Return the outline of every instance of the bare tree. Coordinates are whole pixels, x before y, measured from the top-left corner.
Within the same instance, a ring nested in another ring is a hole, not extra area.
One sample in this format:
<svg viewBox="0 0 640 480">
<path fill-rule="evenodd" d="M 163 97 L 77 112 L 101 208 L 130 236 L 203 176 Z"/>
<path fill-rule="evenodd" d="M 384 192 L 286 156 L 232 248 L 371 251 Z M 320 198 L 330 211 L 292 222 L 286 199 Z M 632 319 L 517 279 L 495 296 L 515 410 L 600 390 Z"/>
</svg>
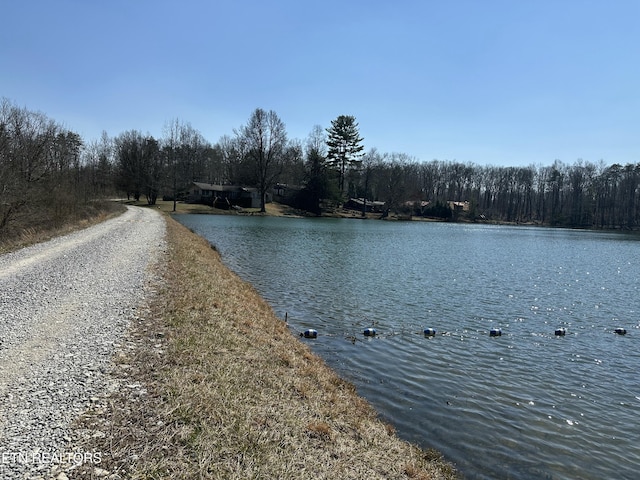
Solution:
<svg viewBox="0 0 640 480">
<path fill-rule="evenodd" d="M 163 166 L 158 141 L 151 136 L 144 136 L 138 131 L 132 130 L 121 134 L 115 139 L 116 155 L 118 166 L 118 184 L 121 189 L 126 192 L 128 197 L 132 195 L 137 202 L 141 195 L 146 195 L 148 204 L 155 204 L 161 185 Z"/>
<path fill-rule="evenodd" d="M 54 162 L 57 150 L 54 145 L 57 133 L 61 132 L 60 127 L 41 113 L 36 113 L 14 106 L 4 98 L 0 105 L 0 145 L 3 149 L 0 153 L 0 231 L 19 217 L 29 216 L 29 212 L 39 212 L 38 205 L 53 205 L 48 199 L 51 188 L 56 184 L 49 181 L 52 173 L 55 169 Z"/>
<path fill-rule="evenodd" d="M 169 187 L 172 193 L 173 207 L 175 213 L 178 194 L 179 182 L 178 150 L 181 124 L 177 118 L 165 124 L 163 134 L 162 145 L 162 149 L 165 159 L 167 171 Z"/>
<path fill-rule="evenodd" d="M 0 99 L 0 237 L 6 234 L 15 236 L 21 229 L 57 227 L 76 213 L 83 200 L 87 200 L 82 183 L 84 179 L 81 158 L 84 143 L 78 134 L 64 128 L 41 113 L 14 106 L 6 99 Z"/>
<path fill-rule="evenodd" d="M 314 125 L 312 129 L 307 138 L 305 149 L 308 156 L 310 152 L 318 155 L 326 160 L 327 154 L 327 137 L 324 129 L 319 125 Z"/>
<path fill-rule="evenodd" d="M 238 136 L 232 137 L 228 135 L 223 135 L 218 141 L 217 146 L 220 151 L 223 171 L 221 177 L 221 183 L 240 184 L 251 184 L 256 183 L 252 173 L 248 172 L 246 157 L 245 146 L 243 142 Z"/>
<path fill-rule="evenodd" d="M 164 154 L 165 164 L 168 182 L 168 186 L 172 193 L 173 203 L 173 211 L 175 211 L 177 199 L 189 186 L 192 181 L 203 181 L 211 176 L 207 162 L 207 157 L 211 148 L 210 144 L 205 140 L 201 133 L 192 127 L 190 123 L 185 123 L 176 118 L 165 124 L 164 129 L 161 149 Z"/>
<path fill-rule="evenodd" d="M 283 170 L 279 180 L 282 183 L 293 185 L 300 185 L 304 178 L 305 173 L 304 166 L 304 149 L 302 141 L 298 139 L 293 139 L 288 142 L 284 152 L 285 157 L 284 161 Z"/>
<path fill-rule="evenodd" d="M 367 198 L 375 199 L 371 192 L 371 186 L 373 179 L 373 174 L 382 162 L 382 156 L 374 146 L 368 153 L 363 156 L 361 166 L 362 198 L 363 196 L 363 209 L 361 213 L 363 217 L 366 215 L 367 205 Z"/>
<path fill-rule="evenodd" d="M 322 200 L 335 196 L 331 191 L 329 179 L 329 169 L 327 165 L 326 158 L 327 151 L 326 144 L 326 135 L 324 130 L 320 125 L 315 125 L 307 138 L 305 146 L 305 164 L 304 187 L 299 198 L 301 207 L 309 211 L 318 215 L 321 213 L 321 204 Z"/>
<path fill-rule="evenodd" d="M 235 132 L 237 137 L 244 146 L 247 158 L 255 171 L 257 187 L 260 195 L 260 212 L 266 212 L 266 197 L 268 190 L 282 172 L 286 159 L 285 151 L 287 144 L 287 135 L 284 123 L 273 110 L 267 111 L 257 108 L 250 117 L 248 123 Z"/>
</svg>

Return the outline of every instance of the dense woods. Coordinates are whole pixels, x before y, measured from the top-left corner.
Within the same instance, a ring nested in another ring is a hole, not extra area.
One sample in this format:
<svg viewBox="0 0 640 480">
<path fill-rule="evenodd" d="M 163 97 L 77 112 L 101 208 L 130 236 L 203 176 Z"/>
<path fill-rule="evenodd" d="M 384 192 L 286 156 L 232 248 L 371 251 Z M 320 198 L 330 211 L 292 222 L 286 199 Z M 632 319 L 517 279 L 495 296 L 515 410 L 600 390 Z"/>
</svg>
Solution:
<svg viewBox="0 0 640 480">
<path fill-rule="evenodd" d="M 640 163 L 622 165 L 578 160 L 570 164 L 557 160 L 548 166 L 507 167 L 440 160 L 419 160 L 405 153 L 382 153 L 372 146 L 366 151 L 354 117 L 341 115 L 327 128 L 315 125 L 306 139 L 289 139 L 283 122 L 274 111 L 255 110 L 244 125 L 211 143 L 189 124 L 176 119 L 167 123 L 160 139 L 133 129 L 111 137 L 104 131 L 100 139 L 87 141 L 42 113 L 15 106 L 7 99 L 0 100 L 0 240 L 21 230 L 64 223 L 99 200 L 118 195 L 154 204 L 159 198 L 183 200 L 192 182 L 239 185 L 257 189 L 265 202 L 275 185 L 285 192 L 277 199 L 315 214 L 338 207 L 351 198 L 359 199 L 365 210 L 368 201 L 381 205 L 381 216 L 424 216 L 455 220 L 525 223 L 554 226 L 607 229 L 637 229 L 640 225 Z"/>
</svg>

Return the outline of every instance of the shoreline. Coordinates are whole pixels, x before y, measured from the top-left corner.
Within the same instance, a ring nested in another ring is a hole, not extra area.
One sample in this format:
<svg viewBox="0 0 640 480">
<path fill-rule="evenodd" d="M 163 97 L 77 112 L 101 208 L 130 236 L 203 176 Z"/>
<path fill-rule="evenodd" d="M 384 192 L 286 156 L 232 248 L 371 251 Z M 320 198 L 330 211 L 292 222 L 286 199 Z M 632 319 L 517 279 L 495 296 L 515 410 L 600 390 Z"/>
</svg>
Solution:
<svg viewBox="0 0 640 480">
<path fill-rule="evenodd" d="M 208 242 L 166 215 L 168 254 L 156 275 L 162 278 L 157 293 L 142 310 L 129 336 L 116 355 L 112 375 L 118 384 L 144 385 L 144 395 L 137 389 L 120 388 L 111 394 L 99 412 L 88 412 L 77 425 L 83 433 L 85 451 L 111 452 L 103 456 L 101 469 L 128 478 L 345 478 L 362 479 L 374 478 L 459 479 L 459 473 L 434 450 L 424 450 L 398 438 L 393 427 L 381 420 L 373 407 L 356 393 L 355 387 L 342 379 L 292 333 L 255 289 L 228 269 Z"/>
<path fill-rule="evenodd" d="M 369 213 L 364 217 L 358 211 L 341 208 L 331 213 L 324 213 L 320 216 L 310 215 L 286 205 L 273 202 L 266 204 L 267 213 L 262 213 L 255 209 L 246 209 L 242 211 L 234 211 L 217 209 L 206 205 L 184 203 L 178 202 L 176 212 L 172 211 L 173 202 L 159 200 L 156 205 L 150 206 L 143 202 L 124 202 L 148 208 L 156 208 L 171 215 L 190 214 L 217 215 L 260 216 L 270 216 L 290 218 L 307 218 L 311 219 L 322 218 L 339 218 L 359 220 L 378 220 L 394 222 L 406 222 L 441 223 L 501 226 L 526 227 L 532 227 L 565 230 L 573 230 L 599 232 L 612 232 L 628 234 L 638 234 L 640 230 L 630 230 L 615 228 L 599 228 L 556 226 L 531 222 L 512 222 L 492 220 L 471 220 L 463 218 L 453 221 L 429 217 L 414 217 L 394 216 L 384 219 L 380 219 L 381 213 Z"/>
</svg>

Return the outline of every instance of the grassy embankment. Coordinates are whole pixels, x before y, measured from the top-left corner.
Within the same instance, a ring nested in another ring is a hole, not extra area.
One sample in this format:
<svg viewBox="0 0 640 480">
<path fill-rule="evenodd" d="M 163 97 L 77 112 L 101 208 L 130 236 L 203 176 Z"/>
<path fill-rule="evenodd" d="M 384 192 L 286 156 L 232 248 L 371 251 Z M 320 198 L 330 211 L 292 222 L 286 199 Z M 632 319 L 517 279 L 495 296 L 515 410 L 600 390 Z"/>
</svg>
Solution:
<svg viewBox="0 0 640 480">
<path fill-rule="evenodd" d="M 124 206 L 118 202 L 108 201 L 97 201 L 88 204 L 55 220 L 40 218 L 47 212 L 40 212 L 36 215 L 26 217 L 7 227 L 5 231 L 0 231 L 0 255 L 30 245 L 41 242 L 91 226 L 118 215 L 125 211 Z"/>
<path fill-rule="evenodd" d="M 213 214 L 261 215 L 295 217 L 316 217 L 307 212 L 290 207 L 276 202 L 266 203 L 266 213 L 260 213 L 259 208 L 244 208 L 239 211 L 233 210 L 223 210 L 200 204 L 191 204 L 178 202 L 176 206 L 176 213 Z M 325 212 L 322 216 L 327 217 L 360 219 L 364 218 L 371 219 L 380 219 L 381 213 L 367 213 L 366 217 L 362 217 L 361 212 L 342 208 L 337 208 L 329 212 Z M 172 213 L 173 207 L 173 202 L 165 201 L 158 201 L 155 207 L 167 213 Z M 144 206 L 144 202 L 137 202 L 135 205 Z"/>
<path fill-rule="evenodd" d="M 104 405 L 86 415 L 80 428 L 84 430 L 85 448 L 103 452 L 100 468 L 127 478 L 313 479 L 401 479 L 456 479 L 454 467 L 444 462 L 438 452 L 418 448 L 399 439 L 390 425 L 384 423 L 350 383 L 343 381 L 296 336 L 249 284 L 245 283 L 223 265 L 216 251 L 204 240 L 168 217 L 168 251 L 160 272 L 163 280 L 147 308 L 140 316 L 129 337 L 117 355 L 113 379 L 121 384 Z"/>
</svg>

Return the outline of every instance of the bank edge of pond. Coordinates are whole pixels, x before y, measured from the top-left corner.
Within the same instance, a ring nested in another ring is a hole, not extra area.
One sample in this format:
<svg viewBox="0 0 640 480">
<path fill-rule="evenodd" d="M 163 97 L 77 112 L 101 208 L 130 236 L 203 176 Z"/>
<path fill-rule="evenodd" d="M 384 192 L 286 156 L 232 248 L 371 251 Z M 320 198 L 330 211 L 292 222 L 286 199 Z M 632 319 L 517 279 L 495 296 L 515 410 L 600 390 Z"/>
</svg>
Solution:
<svg viewBox="0 0 640 480">
<path fill-rule="evenodd" d="M 112 381 L 119 385 L 105 402 L 86 414 L 78 425 L 86 451 L 102 451 L 100 471 L 128 478 L 255 478 L 450 479 L 459 478 L 453 466 L 434 450 L 423 450 L 398 438 L 392 426 L 382 421 L 371 405 L 358 395 L 353 385 L 340 378 L 292 332 L 254 288 L 229 270 L 206 241 L 167 216 L 168 254 L 166 264 L 160 267 L 163 280 L 152 300 L 140 313 L 129 337 L 116 354 Z M 89 465 L 84 466 L 85 474 L 94 474 Z"/>
<path fill-rule="evenodd" d="M 324 212 L 319 216 L 275 202 L 266 204 L 266 212 L 262 213 L 258 209 L 224 210 L 200 204 L 177 203 L 176 212 L 172 211 L 172 202 L 158 201 L 157 206 L 160 210 L 176 214 L 199 214 L 253 216 L 273 216 L 293 218 L 342 218 L 347 219 L 392 221 L 402 222 L 443 223 L 502 226 L 525 227 L 534 227 L 565 230 L 576 230 L 600 232 L 618 232 L 628 234 L 640 235 L 640 229 L 574 227 L 547 224 L 533 221 L 513 221 L 482 219 L 471 219 L 461 216 L 455 220 L 432 217 L 424 217 L 405 215 L 392 215 L 382 218 L 382 214 L 368 212 L 364 217 L 359 211 L 342 208 L 338 208 L 331 211 Z M 145 205 L 139 201 L 136 205 Z"/>
</svg>

